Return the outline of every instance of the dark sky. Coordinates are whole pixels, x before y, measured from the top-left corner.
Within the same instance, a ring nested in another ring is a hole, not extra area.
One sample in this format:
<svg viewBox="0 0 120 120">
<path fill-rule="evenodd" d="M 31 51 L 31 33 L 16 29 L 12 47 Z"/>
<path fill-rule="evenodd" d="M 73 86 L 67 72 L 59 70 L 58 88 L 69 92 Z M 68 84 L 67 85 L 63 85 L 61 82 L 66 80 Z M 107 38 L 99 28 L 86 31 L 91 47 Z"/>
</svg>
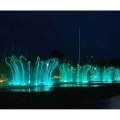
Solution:
<svg viewBox="0 0 120 120">
<path fill-rule="evenodd" d="M 96 60 L 98 59 L 102 59 L 109 60 L 114 58 L 116 59 L 120 59 L 120 12 L 80 12 L 44 12 L 38 11 L 40 12 L 0 12 L 0 55 L 3 56 L 7 56 L 12 54 L 30 56 L 43 56 L 47 57 L 54 49 L 57 49 L 65 54 L 66 57 L 69 58 L 74 61 L 77 61 L 78 57 L 78 32 L 80 26 L 80 33 L 81 39 L 80 37 L 81 43 L 80 42 L 81 54 L 81 59 L 82 59 L 86 56 L 94 56 Z"/>
</svg>

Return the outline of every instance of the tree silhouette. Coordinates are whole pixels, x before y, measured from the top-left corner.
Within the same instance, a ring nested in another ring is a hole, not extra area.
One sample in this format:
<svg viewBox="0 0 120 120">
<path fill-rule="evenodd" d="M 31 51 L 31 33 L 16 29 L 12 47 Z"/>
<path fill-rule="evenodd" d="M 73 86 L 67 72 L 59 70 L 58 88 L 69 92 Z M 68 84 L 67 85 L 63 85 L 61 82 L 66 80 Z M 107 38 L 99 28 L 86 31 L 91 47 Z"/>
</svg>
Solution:
<svg viewBox="0 0 120 120">
<path fill-rule="evenodd" d="M 49 57 L 52 58 L 58 58 L 60 63 L 61 63 L 65 62 L 65 58 L 64 54 L 60 51 L 56 49 L 51 52 Z"/>
</svg>

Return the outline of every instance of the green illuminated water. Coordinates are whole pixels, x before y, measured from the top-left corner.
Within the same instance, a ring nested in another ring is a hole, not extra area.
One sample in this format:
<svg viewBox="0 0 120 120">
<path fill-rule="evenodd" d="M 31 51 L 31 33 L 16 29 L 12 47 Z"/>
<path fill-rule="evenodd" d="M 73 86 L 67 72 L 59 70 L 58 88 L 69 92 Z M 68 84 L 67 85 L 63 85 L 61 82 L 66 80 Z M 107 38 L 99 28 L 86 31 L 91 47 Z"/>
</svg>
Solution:
<svg viewBox="0 0 120 120">
<path fill-rule="evenodd" d="M 34 63 L 34 64 L 30 61 L 29 61 L 23 56 L 18 57 L 14 56 L 10 57 L 5 58 L 5 61 L 10 70 L 10 74 L 7 85 L 10 87 L 16 86 L 33 87 L 38 87 L 34 89 L 35 91 L 40 90 L 49 90 L 57 84 L 59 84 L 58 87 L 86 87 L 92 85 L 95 87 L 103 84 L 116 83 L 120 83 L 120 69 L 118 66 L 117 68 L 113 66 L 105 67 L 106 66 L 101 67 L 93 65 L 89 65 L 89 64 L 81 66 L 78 64 L 75 66 L 72 65 L 68 63 L 59 64 L 59 62 L 57 58 L 54 58 L 42 61 L 38 56 L 36 60 Z M 60 79 L 53 79 L 55 75 L 56 76 Z M 56 72 L 57 68 L 59 73 Z M 30 89 L 27 90 L 30 91 Z"/>
</svg>

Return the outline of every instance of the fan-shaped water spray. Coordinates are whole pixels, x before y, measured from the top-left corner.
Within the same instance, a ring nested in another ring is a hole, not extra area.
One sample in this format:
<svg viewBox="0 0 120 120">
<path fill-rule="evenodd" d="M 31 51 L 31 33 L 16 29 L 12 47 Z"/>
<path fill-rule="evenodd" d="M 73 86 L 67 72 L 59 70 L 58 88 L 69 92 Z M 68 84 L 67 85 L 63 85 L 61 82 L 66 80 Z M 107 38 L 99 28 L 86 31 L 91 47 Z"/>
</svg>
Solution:
<svg viewBox="0 0 120 120">
<path fill-rule="evenodd" d="M 77 87 L 93 85 L 94 86 L 105 84 L 114 83 L 120 83 L 120 69 L 118 66 L 117 68 L 112 66 L 111 67 L 99 66 L 91 65 L 89 64 L 81 66 L 78 63 L 76 67 L 71 65 L 71 64 L 66 63 L 58 64 L 58 59 L 56 58 L 54 58 L 46 60 L 40 60 L 40 57 L 37 57 L 36 61 L 34 62 L 29 61 L 23 56 L 18 57 L 14 56 L 10 57 L 5 58 L 5 61 L 8 66 L 10 69 L 10 76 L 8 80 L 8 86 L 15 86 L 30 87 L 34 87 L 39 86 L 40 88 L 37 87 L 36 90 L 41 90 L 43 89 L 48 90 L 56 84 L 61 87 Z M 55 80 L 56 76 L 60 79 Z M 58 71 L 56 73 L 56 67 Z M 29 89 L 26 90 L 30 91 Z"/>
<path fill-rule="evenodd" d="M 52 85 L 53 83 L 52 77 L 52 73 L 57 66 L 58 64 L 58 60 L 56 58 L 47 60 L 48 61 L 40 61 L 40 59 L 38 56 L 34 66 L 32 68 L 31 63 L 31 61 L 27 61 L 26 57 L 20 56 L 20 58 L 18 58 L 14 56 L 10 57 L 9 57 L 5 59 L 6 64 L 8 65 L 11 71 L 11 77 L 8 83 L 8 85 L 17 86 L 33 86 L 48 85 Z"/>
</svg>

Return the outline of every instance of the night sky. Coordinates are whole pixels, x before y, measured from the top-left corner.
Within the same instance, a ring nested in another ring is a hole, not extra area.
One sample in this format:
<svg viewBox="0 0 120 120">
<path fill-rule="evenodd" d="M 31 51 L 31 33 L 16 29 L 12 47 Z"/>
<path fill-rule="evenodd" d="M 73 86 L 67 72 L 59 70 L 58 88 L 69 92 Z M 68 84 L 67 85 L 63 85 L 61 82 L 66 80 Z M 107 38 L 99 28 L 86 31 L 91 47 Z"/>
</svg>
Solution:
<svg viewBox="0 0 120 120">
<path fill-rule="evenodd" d="M 86 56 L 94 56 L 95 60 L 101 60 L 120 59 L 120 12 L 98 12 L 100 11 L 92 12 L 80 12 L 82 11 L 76 12 L 70 12 L 72 11 L 66 12 L 55 11 L 49 12 L 40 11 L 38 12 L 2 12 L 1 10 L 0 15 L 0 56 L 8 56 L 13 54 L 15 55 L 36 56 L 40 55 L 38 56 L 48 57 L 51 53 L 53 50 L 57 50 L 61 52 L 68 58 L 75 62 L 77 61 L 78 57 L 78 51 L 79 27 L 80 29 L 80 41 L 81 61 Z"/>
</svg>

